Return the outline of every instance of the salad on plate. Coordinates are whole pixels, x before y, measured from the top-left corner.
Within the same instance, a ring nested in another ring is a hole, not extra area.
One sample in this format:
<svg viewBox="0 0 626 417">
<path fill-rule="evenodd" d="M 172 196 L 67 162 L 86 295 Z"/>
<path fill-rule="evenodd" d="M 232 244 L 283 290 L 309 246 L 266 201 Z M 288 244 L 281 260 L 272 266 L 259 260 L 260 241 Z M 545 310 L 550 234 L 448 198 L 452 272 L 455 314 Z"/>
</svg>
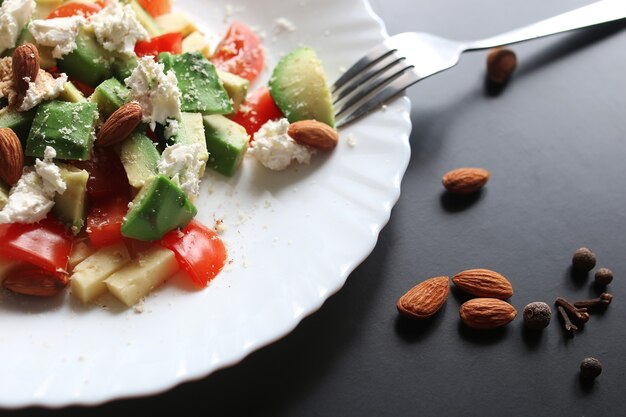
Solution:
<svg viewBox="0 0 626 417">
<path fill-rule="evenodd" d="M 199 209 L 195 204 L 206 168 L 226 178 L 236 175 L 247 153 L 270 170 L 283 170 L 293 162 L 308 163 L 314 154 L 332 150 L 338 142 L 330 94 L 322 66 L 314 50 L 303 46 L 283 56 L 274 68 L 267 87 L 254 84 L 265 67 L 264 52 L 260 37 L 243 23 L 235 21 L 215 46 L 186 14 L 172 10 L 170 0 L 0 0 L 0 279 L 4 288 L 17 296 L 54 297 L 68 289 L 78 299 L 87 304 L 109 292 L 126 306 L 133 306 L 169 278 L 181 271 L 199 288 L 205 288 L 228 262 L 228 250 L 216 231 L 194 219 Z"/>
</svg>

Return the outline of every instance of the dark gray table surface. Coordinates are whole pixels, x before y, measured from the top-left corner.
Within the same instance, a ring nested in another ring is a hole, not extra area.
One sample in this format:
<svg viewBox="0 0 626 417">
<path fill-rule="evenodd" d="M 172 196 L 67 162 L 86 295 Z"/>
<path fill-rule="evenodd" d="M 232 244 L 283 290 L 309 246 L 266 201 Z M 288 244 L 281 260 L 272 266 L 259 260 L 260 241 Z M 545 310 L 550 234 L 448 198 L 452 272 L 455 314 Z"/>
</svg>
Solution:
<svg viewBox="0 0 626 417">
<path fill-rule="evenodd" d="M 500 92 L 487 91 L 484 81 L 485 52 L 464 56 L 459 66 L 416 85 L 408 93 L 412 101 L 412 158 L 402 185 L 402 195 L 373 253 L 349 278 L 344 288 L 285 338 L 253 354 L 238 365 L 154 397 L 116 401 L 94 409 L 74 408 L 62 410 L 29 409 L 0 415 L 116 415 L 126 412 L 142 416 L 157 411 L 185 415 L 316 416 L 603 416 L 626 415 L 626 323 L 626 167 L 626 24 L 622 23 L 516 45 L 520 65 L 512 81 Z M 454 290 L 442 312 L 430 321 L 418 324 L 398 319 L 395 300 L 417 282 L 434 275 L 452 275 L 464 269 L 480 267 L 499 271 L 510 279 L 516 291 L 510 301 L 520 312 L 528 302 L 542 300 L 551 304 L 557 296 L 580 300 L 598 294 L 591 277 L 573 277 L 569 269 L 572 252 L 580 246 L 590 246 L 598 256 L 598 266 L 610 267 L 617 275 L 610 287 L 616 300 L 604 314 L 595 316 L 573 340 L 564 337 L 557 319 L 537 338 L 524 332 L 520 316 L 501 332 L 472 332 L 459 323 L 458 308 L 465 298 Z M 591 2 L 587 0 L 548 1 L 544 0 L 372 0 L 373 6 L 393 33 L 417 30 L 459 39 L 487 37 Z M 442 193 L 440 178 L 447 170 L 461 166 L 481 166 L 493 173 L 488 186 L 475 198 L 459 200 Z M 582 385 L 577 377 L 580 360 L 594 355 L 604 363 L 604 371 L 594 385 Z"/>
</svg>

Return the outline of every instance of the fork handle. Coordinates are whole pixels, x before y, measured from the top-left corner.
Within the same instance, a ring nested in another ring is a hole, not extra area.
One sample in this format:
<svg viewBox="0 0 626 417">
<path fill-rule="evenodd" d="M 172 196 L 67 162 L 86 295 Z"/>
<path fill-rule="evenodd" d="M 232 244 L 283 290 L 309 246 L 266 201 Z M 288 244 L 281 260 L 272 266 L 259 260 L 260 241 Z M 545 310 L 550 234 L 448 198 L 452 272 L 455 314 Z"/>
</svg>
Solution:
<svg viewBox="0 0 626 417">
<path fill-rule="evenodd" d="M 466 51 L 485 49 L 519 42 L 534 39 L 541 37 L 621 19 L 626 18 L 626 0 L 603 0 L 591 4 L 538 22 L 530 25 L 482 40 L 467 43 Z"/>
</svg>

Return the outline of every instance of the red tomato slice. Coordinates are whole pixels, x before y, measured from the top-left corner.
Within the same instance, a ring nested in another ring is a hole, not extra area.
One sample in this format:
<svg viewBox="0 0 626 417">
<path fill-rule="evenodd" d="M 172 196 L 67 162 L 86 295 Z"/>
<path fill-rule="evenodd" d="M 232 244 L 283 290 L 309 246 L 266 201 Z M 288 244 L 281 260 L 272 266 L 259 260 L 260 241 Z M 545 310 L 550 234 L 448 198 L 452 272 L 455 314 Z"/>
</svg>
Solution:
<svg viewBox="0 0 626 417">
<path fill-rule="evenodd" d="M 55 9 L 48 15 L 47 19 L 52 19 L 56 18 L 69 17 L 76 15 L 81 15 L 85 17 L 88 17 L 101 11 L 103 7 L 96 3 L 85 3 L 71 2 L 62 5 Z"/>
<path fill-rule="evenodd" d="M 144 10 L 146 10 L 151 16 L 156 17 L 171 12 L 171 0 L 138 0 L 138 2 Z"/>
<path fill-rule="evenodd" d="M 234 21 L 231 25 L 223 40 L 219 44 L 211 60 L 220 69 L 238 75 L 251 81 L 253 81 L 264 68 L 264 52 L 259 39 L 248 27 L 241 23 Z"/>
<path fill-rule="evenodd" d="M 74 79 L 70 79 L 69 81 L 71 81 L 74 86 L 86 97 L 90 96 L 94 93 L 95 89 L 95 88 L 86 84 L 80 82 Z"/>
<path fill-rule="evenodd" d="M 128 199 L 117 198 L 100 205 L 92 207 L 86 219 L 86 231 L 91 243 L 95 247 L 101 247 L 111 245 L 120 242 L 124 239 L 121 232 L 121 226 L 128 210 Z"/>
<path fill-rule="evenodd" d="M 151 38 L 149 41 L 138 41 L 135 46 L 135 53 L 140 57 L 150 55 L 154 57 L 156 61 L 160 52 L 169 52 L 173 54 L 182 54 L 182 47 L 183 35 L 179 32 L 175 32 Z"/>
<path fill-rule="evenodd" d="M 72 164 L 89 172 L 90 176 L 87 185 L 87 194 L 90 201 L 93 202 L 101 201 L 117 197 L 121 197 L 128 200 L 130 193 L 130 186 L 123 166 L 118 156 L 113 149 L 109 147 L 103 148 L 96 146 L 93 151 L 92 159 L 87 161 L 77 161 Z"/>
<path fill-rule="evenodd" d="M 190 276 L 195 284 L 201 287 L 208 285 L 209 281 L 219 273 L 225 265 L 227 257 L 226 249 L 224 244 L 214 231 L 210 229 L 198 222 L 192 220 L 182 231 L 176 230 L 169 233 L 162 239 L 161 244 L 174 252 L 179 264 Z"/>
<path fill-rule="evenodd" d="M 244 127 L 252 139 L 254 134 L 258 131 L 260 127 L 268 121 L 282 118 L 283 114 L 276 105 L 267 87 L 261 87 L 249 96 L 241 107 L 240 111 L 232 116 L 231 119 Z"/>
<path fill-rule="evenodd" d="M 61 223 L 50 216 L 36 224 L 0 224 L 0 231 L 0 254 L 12 260 L 24 261 L 50 272 L 62 272 L 66 270 L 73 243 L 72 237 Z"/>
</svg>

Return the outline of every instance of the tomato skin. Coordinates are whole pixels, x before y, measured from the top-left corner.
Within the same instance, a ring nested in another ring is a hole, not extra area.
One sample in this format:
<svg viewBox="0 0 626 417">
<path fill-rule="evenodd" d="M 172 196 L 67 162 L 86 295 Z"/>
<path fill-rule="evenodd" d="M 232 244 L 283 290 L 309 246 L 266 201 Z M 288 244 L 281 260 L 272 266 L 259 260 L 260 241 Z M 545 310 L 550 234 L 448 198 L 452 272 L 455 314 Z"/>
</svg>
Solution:
<svg viewBox="0 0 626 417">
<path fill-rule="evenodd" d="M 280 119 L 284 116 L 276 105 L 267 87 L 261 87 L 248 97 L 242 106 L 245 111 L 240 111 L 233 115 L 231 119 L 245 128 L 247 132 L 250 136 L 252 141 L 253 136 L 260 128 L 264 124 L 268 121 Z"/>
<path fill-rule="evenodd" d="M 138 41 L 135 46 L 135 52 L 139 58 L 140 57 L 149 55 L 154 57 L 155 62 L 160 52 L 169 52 L 173 54 L 182 54 L 182 47 L 183 35 L 179 32 L 174 32 L 151 38 L 149 41 Z"/>
<path fill-rule="evenodd" d="M 87 3 L 69 2 L 71 3 L 66 3 L 60 6 L 51 12 L 47 17 L 47 19 L 50 19 L 66 17 L 71 17 L 76 15 L 80 15 L 86 17 L 92 16 L 102 10 L 103 6 L 97 3 Z"/>
<path fill-rule="evenodd" d="M 60 273 L 66 270 L 72 248 L 73 240 L 72 236 L 67 230 L 64 225 L 49 215 L 46 219 L 34 224 L 21 224 L 17 223 L 0 225 L 0 255 L 13 260 L 23 261 L 36 266 L 48 272 Z"/>
<path fill-rule="evenodd" d="M 71 163 L 77 167 L 85 170 L 90 174 L 87 186 L 87 195 L 90 202 L 97 202 L 117 197 L 122 197 L 128 200 L 130 195 L 130 187 L 126 173 L 119 157 L 111 147 L 101 147 L 95 146 L 93 152 L 92 159 L 87 161 L 75 161 Z"/>
<path fill-rule="evenodd" d="M 69 79 L 69 80 L 85 97 L 89 97 L 94 93 L 95 89 L 94 87 L 88 85 L 78 81 L 74 79 Z"/>
<path fill-rule="evenodd" d="M 227 255 L 226 249 L 224 244 L 214 231 L 194 220 L 192 220 L 183 230 L 175 230 L 169 233 L 162 239 L 161 244 L 165 247 L 173 251 L 179 264 L 188 274 L 196 285 L 200 287 L 205 287 L 222 269 L 226 263 Z"/>
<path fill-rule="evenodd" d="M 97 248 L 106 246 L 121 242 L 124 238 L 121 232 L 121 227 L 128 210 L 128 199 L 117 198 L 105 203 L 93 206 L 87 215 L 86 224 L 86 231 L 92 245 Z"/>
<path fill-rule="evenodd" d="M 171 12 L 171 0 L 138 0 L 138 2 L 143 9 L 148 12 L 151 16 L 156 17 Z"/>
<path fill-rule="evenodd" d="M 211 60 L 217 68 L 235 74 L 252 81 L 257 77 L 264 67 L 264 52 L 259 39 L 247 26 L 237 21 L 233 21 L 225 36 L 218 46 Z"/>
</svg>

